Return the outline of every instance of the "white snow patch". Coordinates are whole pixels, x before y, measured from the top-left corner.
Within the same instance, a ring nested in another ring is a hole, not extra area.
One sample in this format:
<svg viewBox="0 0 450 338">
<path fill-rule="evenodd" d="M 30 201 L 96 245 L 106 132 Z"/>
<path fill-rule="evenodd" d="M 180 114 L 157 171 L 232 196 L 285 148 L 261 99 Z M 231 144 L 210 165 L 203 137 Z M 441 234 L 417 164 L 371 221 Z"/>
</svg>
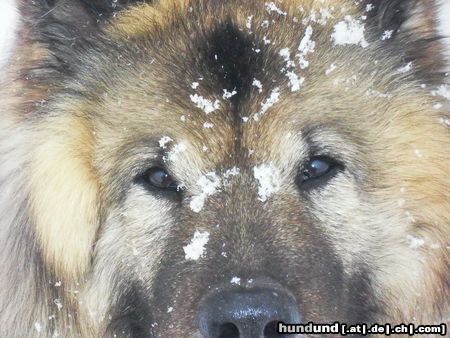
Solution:
<svg viewBox="0 0 450 338">
<path fill-rule="evenodd" d="M 214 124 L 210 122 L 205 122 L 204 124 L 203 122 L 203 127 L 207 129 L 213 128 L 214 126 Z"/>
<path fill-rule="evenodd" d="M 334 31 L 331 35 L 332 40 L 334 40 L 335 45 L 341 45 L 354 44 L 362 46 L 363 48 L 368 46 L 367 42 L 364 35 L 365 28 L 363 23 L 356 19 L 354 19 L 348 15 L 344 17 L 344 21 L 338 22 L 334 27 Z"/>
<path fill-rule="evenodd" d="M 167 313 L 171 313 L 173 311 L 173 307 L 168 307 L 167 312 Z"/>
<path fill-rule="evenodd" d="M 58 311 L 59 311 L 61 310 L 63 306 L 60 299 L 54 299 L 54 302 L 57 307 Z"/>
<path fill-rule="evenodd" d="M 225 89 L 223 89 L 224 94 L 222 96 L 223 99 L 228 99 L 237 94 L 237 91 L 235 90 L 231 91 L 231 92 Z"/>
<path fill-rule="evenodd" d="M 290 53 L 289 48 L 285 47 L 287 48 L 282 48 L 279 53 L 285 60 L 289 60 L 289 59 L 291 56 L 291 51 Z"/>
<path fill-rule="evenodd" d="M 408 72 L 412 69 L 413 65 L 413 63 L 412 62 L 408 62 L 407 64 L 397 69 L 398 72 L 400 73 L 404 73 Z"/>
<path fill-rule="evenodd" d="M 275 12 L 280 15 L 286 16 L 287 14 L 288 13 L 284 12 L 278 8 L 274 2 L 271 2 L 267 3 L 267 2 L 265 3 L 266 9 L 269 13 L 271 12 Z"/>
<path fill-rule="evenodd" d="M 335 64 L 331 64 L 329 68 L 327 70 L 326 68 L 325 74 L 328 75 L 336 69 L 337 67 Z"/>
<path fill-rule="evenodd" d="M 271 40 L 266 37 L 266 35 L 263 36 L 263 41 L 265 45 L 267 45 L 271 43 Z"/>
<path fill-rule="evenodd" d="M 251 30 L 252 20 L 254 16 L 252 15 L 250 16 L 248 16 L 246 22 L 246 26 L 249 30 L 250 28 Z"/>
<path fill-rule="evenodd" d="M 220 104 L 219 100 L 215 100 L 213 103 L 212 101 L 207 99 L 200 95 L 196 94 L 191 94 L 190 97 L 191 101 L 195 103 L 197 108 L 199 108 L 203 110 L 206 114 L 208 114 L 220 108 Z"/>
<path fill-rule="evenodd" d="M 232 277 L 230 281 L 231 284 L 235 284 L 240 285 L 241 279 L 242 278 L 236 277 Z"/>
<path fill-rule="evenodd" d="M 439 122 L 445 125 L 450 127 L 450 119 L 442 117 L 440 119 L 439 117 Z"/>
<path fill-rule="evenodd" d="M 391 38 L 393 34 L 393 30 L 387 30 L 385 31 L 384 31 L 381 37 L 381 41 L 382 39 L 383 41 Z"/>
<path fill-rule="evenodd" d="M 319 24 L 324 25 L 327 23 L 328 19 L 334 18 L 334 16 L 325 8 L 320 8 L 319 11 L 321 15 L 321 17 L 318 21 Z"/>
<path fill-rule="evenodd" d="M 199 82 L 192 82 L 191 87 L 191 88 L 195 89 L 199 86 Z"/>
<path fill-rule="evenodd" d="M 438 243 L 434 243 L 430 245 L 430 248 L 433 249 L 440 249 L 441 247 L 442 246 Z"/>
<path fill-rule="evenodd" d="M 172 141 L 174 140 L 171 137 L 167 136 L 163 136 L 159 141 L 159 146 L 164 149 L 166 148 L 167 143 L 171 142 Z"/>
<path fill-rule="evenodd" d="M 368 12 L 374 9 L 375 8 L 373 4 L 370 3 L 366 5 L 365 11 Z"/>
<path fill-rule="evenodd" d="M 366 95 L 389 99 L 392 98 L 392 95 L 387 93 L 383 93 L 377 90 L 369 89 L 366 93 Z"/>
<path fill-rule="evenodd" d="M 39 322 L 35 322 L 34 325 L 36 331 L 40 333 L 42 329 L 42 327 L 40 323 Z"/>
<path fill-rule="evenodd" d="M 450 85 L 442 84 L 442 85 L 438 87 L 438 89 L 431 92 L 432 95 L 434 96 L 439 95 L 437 96 L 441 96 L 448 100 L 450 100 Z"/>
<path fill-rule="evenodd" d="M 284 48 L 279 51 L 279 55 L 283 57 L 286 63 L 286 65 L 289 69 L 291 67 L 295 67 L 295 63 L 294 61 L 290 59 L 290 53 L 291 55 L 289 48 Z"/>
<path fill-rule="evenodd" d="M 288 61 L 290 57 L 290 52 L 289 48 L 284 48 L 280 50 L 279 55 L 283 57 L 286 60 L 284 61 Z"/>
<path fill-rule="evenodd" d="M 324 8 L 319 8 L 320 17 L 319 19 L 317 14 L 314 10 L 310 12 L 309 16 L 305 18 L 302 20 L 302 24 L 306 26 L 309 22 L 318 23 L 321 25 L 325 25 L 329 19 L 334 18 L 334 16 L 330 13 L 328 9 Z M 334 6 L 329 9 L 334 9 Z"/>
<path fill-rule="evenodd" d="M 300 77 L 300 78 L 292 71 L 288 71 L 286 74 L 286 75 L 289 79 L 289 84 L 291 88 L 291 91 L 294 92 L 299 90 L 301 85 L 304 83 L 305 79 L 304 77 Z"/>
<path fill-rule="evenodd" d="M 409 235 L 407 235 L 406 238 L 409 243 L 409 247 L 415 249 L 419 248 L 420 246 L 424 245 L 425 241 L 423 239 L 419 238 Z"/>
<path fill-rule="evenodd" d="M 168 159 L 172 161 L 176 161 L 178 159 L 178 155 L 183 152 L 187 150 L 187 147 L 185 143 L 181 142 L 177 144 L 173 147 L 173 148 L 168 154 Z"/>
<path fill-rule="evenodd" d="M 258 80 L 255 78 L 254 77 L 252 84 L 253 86 L 257 87 L 259 92 L 262 92 L 262 83 Z"/>
<path fill-rule="evenodd" d="M 443 106 L 441 103 L 437 103 L 433 105 L 433 108 L 437 110 L 441 109 Z"/>
<path fill-rule="evenodd" d="M 272 164 L 266 165 L 268 164 L 262 164 L 253 168 L 254 178 L 259 182 L 258 191 L 259 196 L 258 200 L 264 202 L 273 194 L 277 192 L 280 188 L 280 176 L 278 171 Z"/>
<path fill-rule="evenodd" d="M 203 256 L 204 255 L 205 247 L 209 240 L 209 233 L 207 232 L 203 232 L 195 231 L 194 235 L 189 244 L 183 247 L 183 248 L 185 255 L 185 259 L 188 260 L 197 260 Z"/>
<path fill-rule="evenodd" d="M 258 112 L 259 113 L 254 115 L 254 120 L 256 121 L 259 119 L 259 115 L 261 115 L 263 114 L 271 107 L 276 103 L 279 101 L 279 95 L 280 97 L 279 88 L 277 87 L 275 87 L 272 91 L 268 98 L 265 99 L 261 104 L 262 109 Z"/>
<path fill-rule="evenodd" d="M 240 172 L 240 168 L 239 168 L 235 166 L 225 171 L 225 173 L 223 175 L 224 178 L 229 178 L 231 176 L 237 176 Z"/>
<path fill-rule="evenodd" d="M 216 193 L 220 187 L 221 184 L 220 179 L 215 172 L 208 172 L 200 178 L 197 182 L 201 189 L 201 193 L 199 195 L 193 196 L 190 202 L 190 207 L 193 211 L 197 213 L 201 211 L 203 207 L 207 197 L 212 195 Z"/>
<path fill-rule="evenodd" d="M 306 59 L 306 55 L 310 53 L 314 52 L 315 46 L 315 41 L 311 40 L 311 39 L 313 31 L 311 24 L 305 29 L 305 34 L 300 43 L 298 49 L 299 53 L 295 55 L 300 59 L 299 64 L 301 69 L 304 69 L 308 67 L 309 63 Z"/>
</svg>

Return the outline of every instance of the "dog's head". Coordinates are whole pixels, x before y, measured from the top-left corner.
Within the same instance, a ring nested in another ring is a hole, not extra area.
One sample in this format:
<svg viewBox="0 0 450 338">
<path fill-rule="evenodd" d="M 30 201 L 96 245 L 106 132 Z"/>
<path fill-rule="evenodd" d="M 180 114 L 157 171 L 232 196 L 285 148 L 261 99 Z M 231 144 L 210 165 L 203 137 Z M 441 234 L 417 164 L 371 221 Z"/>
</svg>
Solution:
<svg viewBox="0 0 450 338">
<path fill-rule="evenodd" d="M 124 6 L 120 12 L 108 12 L 102 4 L 59 3 L 39 25 L 42 46 L 50 53 L 44 68 L 32 71 L 36 80 L 52 84 L 52 95 L 39 118 L 31 181 L 36 230 L 43 244 L 45 259 L 58 277 L 86 280 L 80 296 L 83 309 L 103 315 L 100 331 L 173 337 L 201 335 L 208 337 L 271 335 L 277 322 L 390 322 L 439 320 L 445 306 L 446 264 L 445 242 L 448 237 L 448 132 L 441 122 L 436 98 L 429 94 L 437 85 L 441 63 L 425 1 L 374 1 L 363 3 L 328 1 L 241 2 L 233 1 L 179 1 Z"/>
</svg>

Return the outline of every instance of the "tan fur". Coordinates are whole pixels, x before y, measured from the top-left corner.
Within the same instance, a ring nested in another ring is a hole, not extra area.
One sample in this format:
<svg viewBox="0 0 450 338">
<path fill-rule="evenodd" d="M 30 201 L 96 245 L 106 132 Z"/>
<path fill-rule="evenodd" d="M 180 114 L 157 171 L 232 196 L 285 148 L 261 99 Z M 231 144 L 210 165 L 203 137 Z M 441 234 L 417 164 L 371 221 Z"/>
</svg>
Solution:
<svg viewBox="0 0 450 338">
<path fill-rule="evenodd" d="M 179 76 L 201 83 L 195 90 L 189 87 L 174 94 L 167 91 L 174 82 L 160 60 L 136 65 L 139 72 L 128 70 L 121 62 L 107 84 L 96 88 L 108 92 L 98 101 L 61 95 L 52 96 L 51 112 L 28 124 L 30 166 L 26 175 L 32 223 L 47 271 L 63 286 L 55 292 L 63 300 L 62 312 L 44 304 L 56 296 L 48 290 L 39 293 L 37 305 L 29 301 L 30 312 L 50 333 L 52 325 L 65 337 L 98 337 L 107 332 L 118 289 L 129 287 L 128 280 L 119 279 L 124 271 L 138 280 L 150 292 L 155 285 L 158 271 L 173 237 L 180 238 L 180 245 L 169 252 L 179 251 L 195 230 L 214 232 L 226 227 L 237 242 L 250 243 L 239 259 L 242 263 L 254 255 L 254 236 L 249 228 L 270 223 L 272 217 L 285 226 L 274 235 L 277 242 L 294 248 L 309 237 L 299 238 L 297 228 L 307 228 L 308 221 L 296 224 L 290 217 L 297 212 L 299 194 L 293 182 L 299 166 L 308 156 L 308 137 L 331 153 L 340 153 L 351 174 L 344 173 L 322 190 L 311 193 L 306 207 L 323 226 L 323 230 L 343 264 L 344 271 L 349 275 L 355 272 L 355 262 L 362 257 L 372 269 L 375 295 L 384 306 L 379 322 L 435 324 L 448 321 L 448 242 L 450 235 L 450 179 L 448 174 L 450 135 L 446 126 L 438 121 L 444 114 L 432 107 L 439 102 L 407 74 L 390 74 L 386 71 L 394 60 L 384 55 L 375 55 L 376 48 L 342 50 L 328 46 L 333 24 L 342 19 L 341 1 L 286 0 L 275 4 L 288 14 L 268 30 L 267 38 L 274 42 L 266 48 L 277 55 L 281 48 L 297 49 L 298 43 L 284 27 L 286 21 L 326 6 L 334 16 L 324 27 L 310 61 L 319 55 L 321 59 L 304 70 L 305 81 L 300 91 L 291 93 L 286 78 L 275 83 L 280 89 L 280 101 L 255 120 L 255 116 L 274 85 L 269 80 L 263 83 L 264 93 L 252 87 L 251 102 L 245 107 L 248 119 L 240 131 L 242 163 L 236 164 L 234 159 L 236 135 L 231 104 L 206 85 L 208 74 L 186 73 Z M 118 176 L 128 178 L 131 164 L 152 160 L 162 149 L 155 149 L 150 137 L 172 137 L 167 149 L 169 153 L 177 143 L 186 145 L 186 151 L 164 162 L 185 187 L 187 201 L 202 193 L 198 181 L 206 172 L 213 172 L 223 179 L 223 170 L 242 164 L 243 174 L 224 184 L 216 195 L 207 196 L 204 213 L 194 214 L 187 205 L 184 216 L 195 220 L 182 225 L 175 222 L 177 206 L 134 185 L 119 201 Z M 135 41 L 147 37 L 158 39 L 159 34 L 194 24 L 185 20 L 193 3 L 186 0 L 160 1 L 152 5 L 134 5 L 118 14 L 104 30 L 112 42 Z M 25 116 L 34 111 L 35 103 L 46 99 L 53 88 L 29 82 L 17 76 L 20 71 L 38 64 L 49 56 L 43 46 L 24 40 L 16 51 L 22 58 L 13 62 L 2 86 L 0 107 L 9 113 L 2 124 L 8 130 L 19 128 Z M 199 297 L 191 285 L 175 297 L 182 297 L 167 321 L 159 321 L 160 331 L 175 336 L 195 336 L 193 309 Z M 264 204 L 258 201 L 251 169 L 262 164 L 272 164 L 280 178 L 280 189 Z M 246 30 L 247 20 L 259 3 L 238 6 L 231 2 L 222 9 L 241 30 Z M 322 297 L 313 288 L 305 299 L 318 310 L 306 314 L 314 321 L 328 320 L 332 315 L 331 309 L 324 309 Z M 188 100 L 195 93 L 211 101 L 220 100 L 220 108 L 207 115 Z M 202 30 L 210 31 L 222 13 L 212 13 L 206 8 Z M 191 42 L 181 40 L 174 43 L 179 54 L 187 53 Z M 256 32 L 261 21 L 272 14 L 253 18 L 251 29 Z M 357 7 L 349 0 L 345 14 L 357 14 Z M 35 334 L 33 320 L 27 318 L 22 322 Z M 415 31 L 421 34 L 431 19 L 423 21 Z M 314 131 L 309 136 L 299 132 L 305 125 Z M 54 312 L 58 313 L 56 325 L 46 319 Z M 336 69 L 328 75 L 326 70 L 335 62 Z M 288 21 L 300 29 L 305 26 L 298 22 Z M 202 127 L 205 122 L 214 124 L 212 129 Z M 221 248 L 229 258 L 235 254 Z M 417 248 L 413 240 L 424 240 Z M 231 195 L 243 200 L 229 201 Z M 237 185 L 239 194 L 230 194 Z M 178 104 L 179 96 L 188 104 Z"/>
<path fill-rule="evenodd" d="M 92 134 L 87 123 L 79 119 L 67 118 L 59 118 L 51 122 L 52 128 L 42 128 L 36 137 L 38 145 L 33 155 L 33 165 L 31 169 L 31 188 L 34 196 L 31 202 L 32 208 L 36 222 L 37 233 L 43 246 L 48 266 L 54 266 L 57 275 L 66 277 L 70 280 L 75 280 L 83 275 L 87 270 L 99 222 L 99 207 L 97 178 L 90 168 L 92 141 Z"/>
</svg>

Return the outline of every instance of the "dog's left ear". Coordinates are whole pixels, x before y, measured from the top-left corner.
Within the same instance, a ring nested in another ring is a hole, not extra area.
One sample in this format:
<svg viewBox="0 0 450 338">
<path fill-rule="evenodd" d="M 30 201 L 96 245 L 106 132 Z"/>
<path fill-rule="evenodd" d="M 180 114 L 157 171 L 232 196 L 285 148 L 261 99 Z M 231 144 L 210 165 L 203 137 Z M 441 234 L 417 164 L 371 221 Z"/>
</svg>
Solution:
<svg viewBox="0 0 450 338">
<path fill-rule="evenodd" d="M 428 74 L 427 78 L 432 80 L 433 74 L 438 75 L 442 71 L 444 64 L 442 53 L 441 37 L 437 32 L 437 17 L 438 5 L 437 0 L 366 0 L 362 2 L 362 9 L 367 18 L 366 22 L 370 32 L 369 40 L 381 40 L 387 44 L 391 44 L 392 49 L 403 55 L 405 63 L 412 62 L 419 67 L 423 74 Z"/>
</svg>

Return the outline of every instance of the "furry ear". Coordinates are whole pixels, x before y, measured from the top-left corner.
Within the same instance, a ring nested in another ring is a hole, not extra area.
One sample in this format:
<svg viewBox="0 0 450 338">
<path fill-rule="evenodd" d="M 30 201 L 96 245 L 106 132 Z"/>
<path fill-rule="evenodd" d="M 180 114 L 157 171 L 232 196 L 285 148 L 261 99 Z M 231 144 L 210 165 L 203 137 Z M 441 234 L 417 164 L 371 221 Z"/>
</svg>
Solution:
<svg viewBox="0 0 450 338">
<path fill-rule="evenodd" d="M 367 14 L 368 20 L 374 28 L 381 32 L 389 31 L 393 33 L 390 37 L 406 32 L 415 33 L 431 36 L 435 34 L 435 9 L 436 5 L 435 0 L 364 0 L 364 9 Z"/>
<path fill-rule="evenodd" d="M 35 0 L 37 1 L 24 2 L 22 6 L 26 8 L 29 7 L 34 7 L 36 12 L 40 12 L 44 17 L 50 15 L 56 19 L 64 19 L 64 21 L 68 21 L 74 23 L 82 17 L 86 18 L 92 16 L 99 19 L 103 18 L 107 18 L 116 12 L 130 5 L 138 3 L 149 3 L 153 0 Z"/>
<path fill-rule="evenodd" d="M 107 17 L 115 12 L 120 10 L 130 5 L 138 3 L 148 3 L 153 2 L 150 0 L 79 0 L 84 3 L 86 7 L 99 17 Z"/>
<path fill-rule="evenodd" d="M 445 66 L 443 54 L 443 44 L 440 37 L 437 32 L 437 0 L 366 0 L 362 2 L 364 12 L 367 17 L 367 25 L 370 32 L 370 38 L 372 41 L 381 40 L 385 43 L 391 45 L 394 53 L 402 55 L 404 64 L 411 62 L 415 69 L 417 75 L 424 81 L 428 83 L 434 83 L 441 82 Z"/>
<path fill-rule="evenodd" d="M 43 71 L 47 76 L 49 72 L 56 73 L 52 81 L 56 81 L 63 76 L 72 76 L 76 65 L 80 63 L 78 59 L 85 51 L 92 49 L 100 43 L 104 42 L 101 37 L 102 27 L 115 12 L 121 10 L 129 5 L 144 1 L 120 0 L 38 0 L 30 1 L 26 0 L 20 3 L 20 11 L 26 34 L 21 39 L 27 43 L 38 43 L 48 51 L 48 57 L 36 68 L 32 70 L 34 78 L 39 78 Z"/>
</svg>

